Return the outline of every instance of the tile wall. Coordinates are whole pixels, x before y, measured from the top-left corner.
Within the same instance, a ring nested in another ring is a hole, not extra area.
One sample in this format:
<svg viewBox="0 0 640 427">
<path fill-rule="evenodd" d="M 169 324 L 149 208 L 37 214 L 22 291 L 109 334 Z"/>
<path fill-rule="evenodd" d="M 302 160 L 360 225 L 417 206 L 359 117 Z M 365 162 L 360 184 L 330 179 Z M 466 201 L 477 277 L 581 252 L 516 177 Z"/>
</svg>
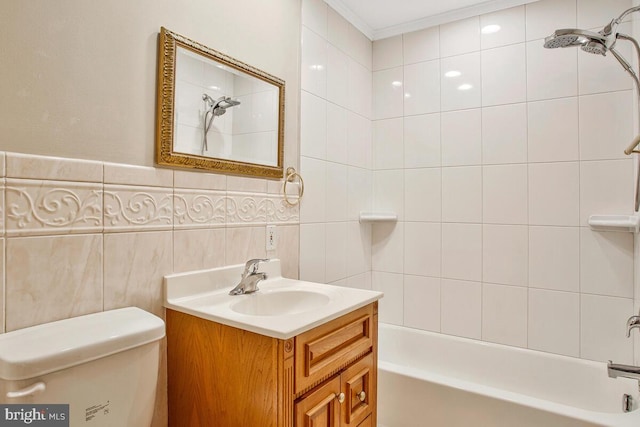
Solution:
<svg viewBox="0 0 640 427">
<path fill-rule="evenodd" d="M 300 169 L 305 182 L 305 192 L 300 212 L 300 277 L 307 280 L 364 288 L 371 288 L 371 226 L 358 223 L 359 211 L 370 209 L 372 201 L 372 156 L 371 147 L 372 127 L 371 116 L 372 94 L 372 45 L 370 41 L 322 0 L 305 0 L 302 7 L 301 122 Z"/>
<path fill-rule="evenodd" d="M 277 257 L 282 259 L 284 275 L 295 278 L 298 274 L 299 209 L 284 203 L 281 193 L 281 182 L 203 173 L 0 152 L 0 315 L 0 333 L 65 318 L 126 306 L 136 306 L 163 317 L 163 276 L 173 273 L 245 262 L 249 258 Z M 165 365 L 163 368 L 154 425 L 166 425 L 166 400 Z M 267 225 L 277 225 L 278 243 L 276 251 L 265 251 Z"/>
<path fill-rule="evenodd" d="M 589 55 L 577 49 L 543 49 L 543 39 L 557 28 L 599 29 L 631 5 L 631 1 L 543 0 L 534 3 L 373 42 L 373 107 L 372 158 L 373 208 L 398 212 L 398 223 L 374 225 L 371 239 L 372 285 L 386 293 L 381 303 L 381 320 L 393 324 L 588 359 L 633 362 L 633 342 L 625 337 L 625 321 L 634 311 L 634 234 L 591 231 L 587 222 L 590 214 L 631 214 L 633 210 L 633 161 L 622 152 L 634 136 L 634 90 L 631 80 L 612 56 Z M 631 46 L 619 42 L 619 50 L 631 60 Z M 485 34 L 480 29 L 498 24 L 501 31 Z M 631 33 L 631 22 L 622 24 L 622 31 Z"/>
</svg>

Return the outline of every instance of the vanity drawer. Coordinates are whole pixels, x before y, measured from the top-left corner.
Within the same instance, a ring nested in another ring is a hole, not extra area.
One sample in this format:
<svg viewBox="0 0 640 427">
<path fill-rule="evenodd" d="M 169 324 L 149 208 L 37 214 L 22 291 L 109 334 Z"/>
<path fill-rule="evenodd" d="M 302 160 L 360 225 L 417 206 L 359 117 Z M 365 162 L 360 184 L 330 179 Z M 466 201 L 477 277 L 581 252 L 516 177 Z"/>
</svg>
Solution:
<svg viewBox="0 0 640 427">
<path fill-rule="evenodd" d="M 295 339 L 295 393 L 300 393 L 343 368 L 361 356 L 373 350 L 374 318 L 373 303 L 332 321 L 299 335 Z"/>
</svg>

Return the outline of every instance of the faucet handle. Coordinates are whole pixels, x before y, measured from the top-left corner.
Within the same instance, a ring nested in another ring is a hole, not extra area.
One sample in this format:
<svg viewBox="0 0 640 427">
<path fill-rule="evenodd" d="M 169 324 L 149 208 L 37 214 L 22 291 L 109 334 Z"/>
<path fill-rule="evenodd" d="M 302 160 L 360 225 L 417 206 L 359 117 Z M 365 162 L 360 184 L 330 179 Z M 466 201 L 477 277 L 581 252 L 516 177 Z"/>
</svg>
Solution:
<svg viewBox="0 0 640 427">
<path fill-rule="evenodd" d="M 244 272 L 245 275 L 251 273 L 256 273 L 258 268 L 259 263 L 263 262 L 267 262 L 270 260 L 268 259 L 251 259 L 245 263 L 245 267 Z"/>
</svg>

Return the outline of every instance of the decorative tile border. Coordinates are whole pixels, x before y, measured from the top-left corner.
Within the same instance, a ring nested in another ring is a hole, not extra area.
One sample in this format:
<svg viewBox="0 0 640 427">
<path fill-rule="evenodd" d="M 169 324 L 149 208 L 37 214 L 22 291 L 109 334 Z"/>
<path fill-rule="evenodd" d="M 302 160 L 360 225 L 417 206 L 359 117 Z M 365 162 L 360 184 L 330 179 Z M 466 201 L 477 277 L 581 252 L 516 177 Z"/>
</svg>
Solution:
<svg viewBox="0 0 640 427">
<path fill-rule="evenodd" d="M 231 193 L 228 195 L 227 210 L 227 223 L 234 226 L 241 225 L 248 225 L 252 226 L 265 225 L 268 223 L 295 223 L 299 222 L 299 211 L 298 206 L 292 206 L 286 203 L 282 198 L 276 197 L 268 197 L 265 195 Z"/>
<path fill-rule="evenodd" d="M 105 232 L 115 232 L 145 230 L 167 230 L 173 228 L 173 190 L 168 188 L 123 186 L 113 185 L 104 185 L 104 216 Z"/>
<path fill-rule="evenodd" d="M 191 228 L 201 228 L 224 227 L 226 222 L 226 211 L 227 199 L 224 192 L 207 192 L 200 190 L 196 190 L 176 189 L 173 199 L 174 209 L 174 226 L 176 229 Z"/>
<path fill-rule="evenodd" d="M 6 158 L 8 179 L 0 177 L 0 236 L 62 235 L 73 233 L 119 232 L 261 226 L 269 224 L 299 224 L 299 207 L 289 205 L 275 189 L 282 186 L 282 181 L 252 180 L 248 178 L 237 179 L 225 175 L 179 171 L 109 163 L 0 152 L 0 174 Z M 46 179 L 34 179 L 33 176 L 46 176 Z M 236 189 L 230 192 L 227 181 Z M 184 185 L 177 189 L 177 181 Z"/>
<path fill-rule="evenodd" d="M 79 233 L 102 232 L 102 184 L 70 182 L 6 179 L 5 198 L 6 236 L 15 236 Z"/>
</svg>

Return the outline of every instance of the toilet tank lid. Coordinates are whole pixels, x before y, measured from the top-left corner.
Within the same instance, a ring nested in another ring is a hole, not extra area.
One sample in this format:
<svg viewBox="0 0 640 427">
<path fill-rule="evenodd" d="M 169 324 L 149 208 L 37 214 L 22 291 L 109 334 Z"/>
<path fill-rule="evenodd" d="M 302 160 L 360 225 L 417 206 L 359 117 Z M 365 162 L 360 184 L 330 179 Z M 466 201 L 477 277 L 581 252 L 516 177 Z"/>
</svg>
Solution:
<svg viewBox="0 0 640 427">
<path fill-rule="evenodd" d="M 9 380 L 20 380 L 32 378 L 94 360 L 143 345 L 164 338 L 165 326 L 163 320 L 152 314 L 135 307 L 129 307 L 71 318 L 17 330 L 0 335 L 0 379 Z"/>
</svg>

